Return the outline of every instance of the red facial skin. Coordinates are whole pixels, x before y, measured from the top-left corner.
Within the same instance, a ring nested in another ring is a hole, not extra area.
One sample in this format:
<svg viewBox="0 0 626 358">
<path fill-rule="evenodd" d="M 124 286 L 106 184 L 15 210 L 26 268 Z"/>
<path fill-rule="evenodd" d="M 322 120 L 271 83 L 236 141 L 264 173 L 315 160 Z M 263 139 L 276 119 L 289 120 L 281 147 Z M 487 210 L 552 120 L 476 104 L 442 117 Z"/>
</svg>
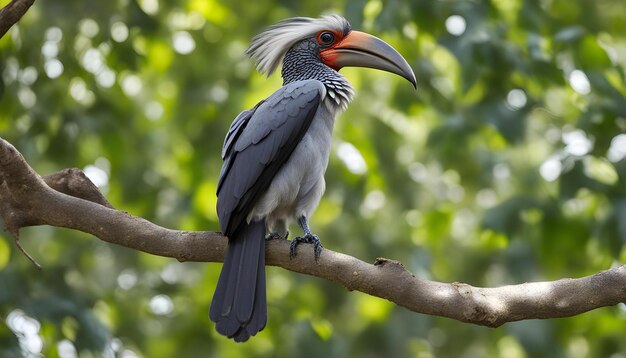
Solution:
<svg viewBox="0 0 626 358">
<path fill-rule="evenodd" d="M 329 46 L 320 51 L 320 56 L 323 63 L 332 68 L 338 71 L 342 68 L 336 62 L 340 54 L 337 50 L 341 49 L 345 49 L 362 46 L 366 46 L 371 36 L 365 33 L 358 31 L 352 31 L 345 35 L 342 33 L 334 31 L 320 31 L 317 35 L 317 41 L 320 46 L 327 46 L 322 43 L 320 39 L 321 34 L 328 32 L 332 32 L 335 36 L 335 41 Z"/>
</svg>

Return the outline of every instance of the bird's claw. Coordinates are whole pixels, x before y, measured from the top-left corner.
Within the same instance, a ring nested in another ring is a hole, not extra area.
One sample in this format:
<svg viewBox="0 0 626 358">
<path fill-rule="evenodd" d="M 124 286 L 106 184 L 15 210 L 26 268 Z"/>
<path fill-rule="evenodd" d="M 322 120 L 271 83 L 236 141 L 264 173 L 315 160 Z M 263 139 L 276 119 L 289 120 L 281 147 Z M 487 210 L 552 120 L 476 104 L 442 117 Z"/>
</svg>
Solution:
<svg viewBox="0 0 626 358">
<path fill-rule="evenodd" d="M 298 237 L 294 238 L 291 242 L 290 249 L 290 259 L 296 258 L 297 252 L 297 248 L 299 244 L 304 243 L 313 244 L 315 260 L 317 261 L 320 255 L 323 248 L 320 240 L 317 235 L 312 234 L 308 234 L 303 237 Z"/>
</svg>

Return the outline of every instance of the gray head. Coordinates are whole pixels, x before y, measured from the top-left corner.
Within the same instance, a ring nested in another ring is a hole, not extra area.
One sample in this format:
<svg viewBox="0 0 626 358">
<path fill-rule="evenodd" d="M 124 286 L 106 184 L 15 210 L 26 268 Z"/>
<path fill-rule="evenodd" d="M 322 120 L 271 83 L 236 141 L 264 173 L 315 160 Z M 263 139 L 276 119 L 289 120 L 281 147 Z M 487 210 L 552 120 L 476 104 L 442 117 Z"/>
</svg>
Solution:
<svg viewBox="0 0 626 358">
<path fill-rule="evenodd" d="M 345 18 L 337 15 L 332 15 L 319 18 L 296 17 L 284 20 L 270 27 L 265 31 L 254 37 L 246 52 L 257 64 L 257 70 L 270 76 L 283 60 L 283 67 L 307 66 L 307 69 L 299 72 L 311 74 L 328 70 L 337 71 L 344 67 L 352 66 L 373 68 L 395 73 L 405 78 L 415 86 L 416 82 L 415 76 L 411 68 L 403 57 L 394 49 L 383 41 L 371 35 L 361 32 L 352 30 L 351 26 Z M 302 61 L 302 56 L 286 56 L 291 52 L 310 53 L 306 61 Z"/>
</svg>

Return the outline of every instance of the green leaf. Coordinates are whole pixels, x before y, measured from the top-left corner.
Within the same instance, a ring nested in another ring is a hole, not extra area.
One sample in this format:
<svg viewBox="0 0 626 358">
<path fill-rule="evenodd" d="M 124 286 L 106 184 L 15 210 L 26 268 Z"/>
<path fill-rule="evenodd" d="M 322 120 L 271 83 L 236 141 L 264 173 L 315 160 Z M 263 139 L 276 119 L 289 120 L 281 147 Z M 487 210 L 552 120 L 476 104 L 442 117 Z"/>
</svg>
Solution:
<svg viewBox="0 0 626 358">
<path fill-rule="evenodd" d="M 330 339 L 332 335 L 333 331 L 333 326 L 331 322 L 325 319 L 314 318 L 309 321 L 312 328 L 315 332 L 322 340 L 326 341 Z"/>
<path fill-rule="evenodd" d="M 3 236 L 1 237 L 0 238 L 0 270 L 2 270 L 7 264 L 9 262 L 11 250 L 10 247 L 7 242 L 4 238 L 4 236 Z"/>
<path fill-rule="evenodd" d="M 601 183 L 609 185 L 613 185 L 617 183 L 618 179 L 618 175 L 613 164 L 604 158 L 598 158 L 591 156 L 587 156 L 584 160 L 584 172 L 586 176 L 592 179 L 596 180 Z"/>
<path fill-rule="evenodd" d="M 580 62 L 580 66 L 584 69 L 594 69 L 603 68 L 611 66 L 611 61 L 606 52 L 598 43 L 596 39 L 592 35 L 588 35 L 583 38 L 578 47 L 578 57 Z"/>
</svg>

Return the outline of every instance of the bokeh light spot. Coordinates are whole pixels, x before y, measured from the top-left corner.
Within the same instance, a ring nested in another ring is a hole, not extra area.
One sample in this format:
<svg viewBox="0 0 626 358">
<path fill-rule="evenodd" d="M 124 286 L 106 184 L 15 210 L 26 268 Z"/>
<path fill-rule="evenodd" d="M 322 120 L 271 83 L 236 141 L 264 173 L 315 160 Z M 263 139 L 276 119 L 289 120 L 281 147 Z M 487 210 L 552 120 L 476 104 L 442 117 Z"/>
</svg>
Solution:
<svg viewBox="0 0 626 358">
<path fill-rule="evenodd" d="M 363 174 L 367 172 L 367 165 L 363 157 L 360 152 L 353 144 L 347 142 L 343 142 L 338 146 L 337 153 L 338 157 L 342 160 L 350 172 L 357 174 Z"/>
<path fill-rule="evenodd" d="M 173 34 L 173 44 L 175 51 L 181 54 L 188 54 L 194 51 L 196 45 L 194 40 L 192 36 L 188 32 L 184 31 L 180 31 Z"/>
<path fill-rule="evenodd" d="M 62 62 L 57 59 L 51 59 L 47 61 L 46 60 L 44 67 L 46 74 L 49 78 L 53 79 L 58 77 L 63 73 L 64 69 Z"/>
<path fill-rule="evenodd" d="M 587 76 L 583 71 L 579 70 L 575 70 L 570 73 L 568 80 L 572 88 L 578 93 L 582 95 L 589 94 L 591 89 L 589 80 Z"/>
<path fill-rule="evenodd" d="M 127 26 L 122 22 L 117 21 L 113 23 L 110 30 L 112 39 L 117 42 L 119 43 L 123 42 L 127 40 L 129 35 L 129 30 Z"/>
<path fill-rule="evenodd" d="M 452 15 L 446 19 L 445 24 L 446 30 L 451 34 L 455 36 L 460 36 L 465 32 L 466 28 L 466 19 L 459 15 Z"/>
<path fill-rule="evenodd" d="M 526 105 L 527 101 L 527 97 L 525 92 L 521 89 L 512 89 L 507 95 L 507 104 L 514 110 L 518 110 L 522 108 Z"/>
<path fill-rule="evenodd" d="M 174 306 L 173 302 L 169 296 L 163 294 L 159 294 L 151 298 L 149 305 L 152 311 L 157 315 L 167 315 L 173 312 Z"/>
</svg>

